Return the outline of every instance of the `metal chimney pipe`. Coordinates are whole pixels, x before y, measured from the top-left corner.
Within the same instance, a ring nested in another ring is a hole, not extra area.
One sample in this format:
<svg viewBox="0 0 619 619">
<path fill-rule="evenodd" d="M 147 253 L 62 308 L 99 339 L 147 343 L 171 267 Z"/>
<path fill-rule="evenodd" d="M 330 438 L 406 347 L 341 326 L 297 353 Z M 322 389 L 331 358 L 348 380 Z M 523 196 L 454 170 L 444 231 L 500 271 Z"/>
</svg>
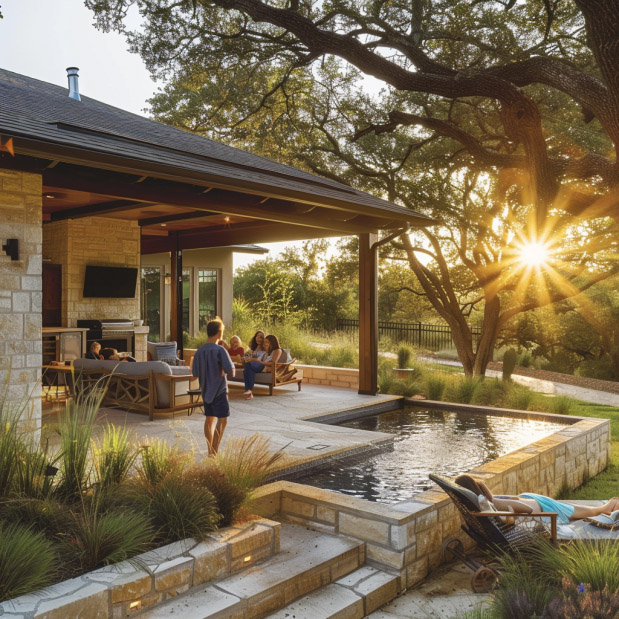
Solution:
<svg viewBox="0 0 619 619">
<path fill-rule="evenodd" d="M 79 68 L 75 67 L 69 67 L 65 70 L 67 71 L 69 93 L 69 97 L 78 101 L 82 101 L 81 100 L 79 92 L 78 74 Z"/>
</svg>

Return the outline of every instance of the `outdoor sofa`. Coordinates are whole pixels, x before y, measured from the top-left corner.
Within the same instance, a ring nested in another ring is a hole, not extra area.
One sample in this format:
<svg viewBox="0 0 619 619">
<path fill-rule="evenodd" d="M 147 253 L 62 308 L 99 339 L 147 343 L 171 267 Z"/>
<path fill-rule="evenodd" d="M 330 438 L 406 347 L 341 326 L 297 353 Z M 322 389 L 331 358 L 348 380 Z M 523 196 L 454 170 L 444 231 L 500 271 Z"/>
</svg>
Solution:
<svg viewBox="0 0 619 619">
<path fill-rule="evenodd" d="M 91 387 L 98 380 L 109 381 L 103 405 L 114 405 L 129 411 L 148 414 L 150 421 L 156 417 L 169 417 L 178 412 L 192 412 L 194 408 L 202 406 L 201 398 L 192 403 L 187 391 L 197 386 L 197 380 L 192 377 L 190 368 L 181 366 L 171 366 L 162 361 L 132 362 L 121 362 L 110 360 L 77 359 L 73 363 L 75 374 L 75 380 L 80 381 L 85 388 Z"/>
<path fill-rule="evenodd" d="M 297 384 L 299 392 L 301 389 L 301 384 L 303 380 L 303 370 L 294 368 L 295 359 L 291 357 L 289 349 L 282 349 L 283 354 L 280 356 L 281 362 L 277 363 L 275 372 L 261 372 L 256 375 L 256 386 L 264 386 L 269 388 L 269 395 L 273 395 L 274 388 L 290 384 Z M 228 376 L 228 381 L 244 383 L 243 371 L 243 367 L 237 367 L 234 377 Z"/>
</svg>

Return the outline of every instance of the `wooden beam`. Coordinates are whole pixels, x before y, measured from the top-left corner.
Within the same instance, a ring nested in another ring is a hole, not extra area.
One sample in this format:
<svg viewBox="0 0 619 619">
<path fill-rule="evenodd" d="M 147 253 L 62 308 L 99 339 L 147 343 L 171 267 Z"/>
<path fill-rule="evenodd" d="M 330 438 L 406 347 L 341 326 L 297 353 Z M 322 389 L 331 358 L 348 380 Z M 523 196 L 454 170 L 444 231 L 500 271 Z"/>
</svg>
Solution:
<svg viewBox="0 0 619 619">
<path fill-rule="evenodd" d="M 171 239 L 176 246 L 171 252 L 171 273 L 170 296 L 170 326 L 171 340 L 177 342 L 177 348 L 182 352 L 183 348 L 182 333 L 182 250 L 179 245 L 179 238 L 177 233 Z"/>
<path fill-rule="evenodd" d="M 378 391 L 377 377 L 378 373 L 378 317 L 377 304 L 378 268 L 377 252 L 371 247 L 377 240 L 377 234 L 360 234 L 359 239 L 359 390 L 359 394 L 376 395 Z"/>
<path fill-rule="evenodd" d="M 57 221 L 95 216 L 100 216 L 108 214 L 131 210 L 145 206 L 144 202 L 133 200 L 120 199 L 106 202 L 68 209 L 53 212 L 51 215 L 51 221 Z"/>
<path fill-rule="evenodd" d="M 239 216 L 282 223 L 289 223 L 310 228 L 335 231 L 343 235 L 366 233 L 375 230 L 376 226 L 363 226 L 320 218 L 311 213 L 307 215 L 288 213 L 279 213 L 269 209 L 269 203 L 260 204 L 261 197 L 250 194 L 244 194 L 221 190 L 214 190 L 206 194 L 183 190 L 177 185 L 168 189 L 163 183 L 152 187 L 143 183 L 139 184 L 127 182 L 96 179 L 65 174 L 53 170 L 44 174 L 44 184 L 48 186 L 89 192 L 120 199 L 136 200 L 163 205 L 175 206 L 234 216 Z"/>
<path fill-rule="evenodd" d="M 229 229 L 216 232 L 205 231 L 201 234 L 180 235 L 180 243 L 183 250 L 216 247 L 225 247 L 230 245 L 263 243 L 324 238 L 342 235 L 339 233 L 284 224 L 277 224 L 270 222 L 256 222 L 250 227 L 240 229 L 233 226 Z M 148 255 L 173 251 L 169 237 L 148 237 L 142 236 L 142 255 Z"/>
<path fill-rule="evenodd" d="M 193 210 L 189 212 L 178 213 L 142 219 L 138 219 L 138 224 L 143 227 L 145 226 L 156 225 L 163 223 L 186 220 L 203 217 L 207 217 L 217 215 L 220 213 L 215 213 L 204 211 L 197 211 Z"/>
</svg>

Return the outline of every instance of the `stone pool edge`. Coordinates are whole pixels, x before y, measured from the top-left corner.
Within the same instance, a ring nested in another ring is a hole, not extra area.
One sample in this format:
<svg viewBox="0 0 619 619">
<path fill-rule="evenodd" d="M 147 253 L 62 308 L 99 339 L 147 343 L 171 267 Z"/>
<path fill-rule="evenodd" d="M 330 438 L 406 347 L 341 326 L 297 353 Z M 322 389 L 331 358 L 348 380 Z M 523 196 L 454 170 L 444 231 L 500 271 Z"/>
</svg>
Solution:
<svg viewBox="0 0 619 619">
<path fill-rule="evenodd" d="M 458 535 L 468 548 L 472 543 L 460 529 L 461 519 L 450 499 L 442 491 L 431 489 L 415 496 L 413 500 L 391 506 L 384 505 L 289 481 L 275 481 L 256 490 L 253 508 L 261 516 L 300 524 L 327 533 L 352 537 L 365 543 L 368 564 L 399 574 L 399 591 L 419 583 L 441 563 L 440 547 L 444 539 Z M 513 494 L 527 491 L 553 496 L 565 485 L 573 489 L 582 484 L 585 479 L 595 476 L 608 465 L 610 454 L 610 421 L 606 419 L 544 414 L 503 409 L 501 414 L 538 419 L 544 418 L 565 421 L 565 428 L 513 452 L 473 469 L 471 473 L 483 479 L 492 491 Z M 484 412 L 485 407 L 455 405 L 469 411 Z M 427 406 L 429 401 L 413 401 L 420 406 Z M 444 410 L 449 405 L 440 401 Z"/>
</svg>

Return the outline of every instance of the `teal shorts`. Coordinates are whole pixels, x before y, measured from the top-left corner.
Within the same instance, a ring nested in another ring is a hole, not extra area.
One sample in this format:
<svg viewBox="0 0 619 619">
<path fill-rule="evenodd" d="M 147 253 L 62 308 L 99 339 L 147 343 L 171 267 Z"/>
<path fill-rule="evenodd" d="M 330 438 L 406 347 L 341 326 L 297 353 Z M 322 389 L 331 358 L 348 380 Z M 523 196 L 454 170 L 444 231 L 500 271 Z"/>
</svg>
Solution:
<svg viewBox="0 0 619 619">
<path fill-rule="evenodd" d="M 571 515 L 573 517 L 574 510 L 574 506 L 559 502 L 549 497 L 532 493 L 523 493 L 518 496 L 524 498 L 533 499 L 539 503 L 542 512 L 554 512 L 558 513 L 557 520 L 559 524 L 569 524 Z"/>
</svg>

